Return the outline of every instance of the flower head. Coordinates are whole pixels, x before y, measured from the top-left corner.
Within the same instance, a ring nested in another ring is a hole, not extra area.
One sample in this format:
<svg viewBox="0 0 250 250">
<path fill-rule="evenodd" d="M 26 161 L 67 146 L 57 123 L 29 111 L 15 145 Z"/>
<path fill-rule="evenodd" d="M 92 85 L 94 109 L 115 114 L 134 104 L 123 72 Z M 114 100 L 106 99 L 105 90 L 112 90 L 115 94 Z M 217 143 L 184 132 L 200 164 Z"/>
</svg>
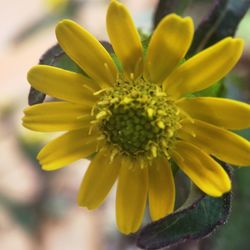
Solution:
<svg viewBox="0 0 250 250">
<path fill-rule="evenodd" d="M 230 179 L 225 171 L 213 157 L 235 165 L 246 166 L 250 164 L 250 143 L 227 129 L 246 129 L 250 124 L 250 106 L 240 102 L 220 98 L 200 97 L 187 97 L 188 94 L 204 89 L 224 77 L 238 61 L 242 53 L 243 43 L 241 39 L 228 37 L 184 62 L 185 55 L 191 44 L 194 31 L 192 19 L 188 17 L 183 18 L 173 14 L 167 16 L 162 20 L 153 33 L 145 53 L 139 35 L 125 6 L 116 1 L 111 1 L 107 14 L 107 30 L 114 50 L 122 65 L 122 70 L 118 70 L 110 55 L 97 39 L 73 21 L 63 20 L 57 25 L 56 34 L 59 44 L 72 60 L 80 66 L 87 76 L 57 68 L 43 65 L 33 67 L 28 74 L 28 80 L 33 87 L 62 101 L 59 101 L 35 105 L 26 109 L 23 121 L 25 127 L 33 130 L 46 132 L 55 131 L 67 131 L 46 145 L 37 156 L 44 170 L 55 170 L 79 159 L 94 155 L 82 182 L 78 196 L 79 205 L 93 209 L 99 207 L 114 183 L 118 179 L 116 202 L 117 225 L 120 231 L 126 234 L 137 231 L 142 221 L 147 198 L 149 198 L 150 213 L 153 220 L 161 218 L 173 211 L 175 199 L 175 185 L 170 163 L 174 160 L 179 167 L 201 190 L 209 195 L 218 197 L 231 189 Z"/>
</svg>

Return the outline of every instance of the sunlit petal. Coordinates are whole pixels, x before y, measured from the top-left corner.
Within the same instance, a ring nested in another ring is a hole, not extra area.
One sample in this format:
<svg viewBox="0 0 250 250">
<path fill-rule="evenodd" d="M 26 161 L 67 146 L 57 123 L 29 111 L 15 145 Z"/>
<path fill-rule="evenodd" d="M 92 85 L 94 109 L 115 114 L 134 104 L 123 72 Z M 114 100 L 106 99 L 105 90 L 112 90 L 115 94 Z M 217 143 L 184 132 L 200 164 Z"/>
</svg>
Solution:
<svg viewBox="0 0 250 250">
<path fill-rule="evenodd" d="M 242 53 L 243 49 L 243 40 L 238 38 L 235 39 L 228 37 L 199 53 L 188 60 L 176 69 L 163 83 L 165 91 L 170 95 L 175 97 L 179 97 L 185 94 L 195 92 L 206 88 L 213 84 L 217 81 L 221 79 L 233 68 L 238 61 Z"/>
<path fill-rule="evenodd" d="M 175 14 L 170 14 L 163 19 L 159 24 L 153 34 L 149 44 L 146 59 L 145 66 L 145 70 L 144 74 L 146 78 L 153 82 L 162 82 L 177 65 L 179 62 L 185 55 L 190 46 L 193 36 L 194 29 L 192 19 L 188 17 L 183 19 Z"/>
<path fill-rule="evenodd" d="M 139 35 L 131 17 L 126 7 L 122 4 L 117 1 L 111 1 L 107 14 L 106 23 L 107 21 L 107 30 L 113 47 L 115 52 L 121 61 L 125 72 L 128 78 L 136 78 L 142 74 L 143 66 L 143 51 Z"/>
<path fill-rule="evenodd" d="M 150 213 L 152 220 L 157 220 L 163 217 L 172 212 L 174 208 L 175 198 L 175 187 L 174 180 L 171 168 L 167 159 L 163 158 L 158 158 L 153 162 L 152 166 L 149 166 L 149 203 Z"/>
<path fill-rule="evenodd" d="M 199 97 L 195 98 L 189 99 L 184 99 L 178 102 L 178 106 L 186 112 L 192 117 L 224 128 L 231 129 L 242 129 L 250 127 L 250 105 L 242 102 L 226 99 L 221 98 L 205 97 Z"/>
<path fill-rule="evenodd" d="M 70 20 L 64 20 L 59 22 L 56 28 L 56 33 L 57 39 L 60 45 L 63 49 L 90 77 L 95 80 L 99 83 L 109 86 L 113 85 L 116 80 L 117 74 L 116 68 L 113 62 L 111 57 L 104 47 L 100 43 L 96 38 L 78 24 Z"/>
<path fill-rule="evenodd" d="M 197 147 L 188 142 L 178 141 L 175 146 L 175 151 L 173 154 L 174 159 L 178 165 L 187 176 L 204 192 L 209 195 L 213 196 L 218 197 L 227 192 L 231 189 L 231 183 L 230 179 L 225 171 L 218 163 L 205 153 Z"/>
<path fill-rule="evenodd" d="M 97 153 L 97 154 L 91 162 L 85 175 L 80 188 L 78 195 L 78 202 L 79 206 L 85 206 L 89 209 L 94 209 L 101 205 L 114 183 L 118 175 L 120 168 L 120 162 L 117 158 L 111 162 L 110 159 L 110 152 L 104 149 Z"/>
<path fill-rule="evenodd" d="M 116 212 L 117 224 L 120 231 L 125 234 L 136 232 L 139 228 L 141 224 L 144 213 L 146 203 L 148 187 L 148 171 L 147 167 L 143 168 L 143 169 L 134 163 L 130 161 L 124 161 L 119 175 L 117 191 L 116 202 Z"/>
<path fill-rule="evenodd" d="M 31 68 L 31 69 L 28 73 L 28 81 L 34 88 L 51 96 L 68 101 L 85 105 L 93 105 L 96 100 L 96 98 L 91 90 L 84 87 L 86 84 L 86 78 L 80 74 L 68 71 L 58 68 L 50 66 L 43 65 L 39 65 Z"/>
<path fill-rule="evenodd" d="M 199 120 L 194 120 L 194 124 L 189 121 L 183 122 L 183 132 L 180 131 L 179 134 L 183 139 L 188 140 L 201 148 L 210 154 L 225 162 L 240 166 L 250 166 L 250 142 L 243 138 L 229 131 Z"/>
<path fill-rule="evenodd" d="M 32 130 L 37 131 L 45 132 L 58 131 L 62 131 L 79 129 L 85 127 L 89 127 L 89 123 L 93 118 L 90 114 L 90 107 L 83 107 L 82 105 L 78 105 L 66 102 L 50 102 L 48 103 L 37 104 L 29 107 L 24 110 L 25 115 L 23 118 L 23 126 Z"/>
<path fill-rule="evenodd" d="M 48 143 L 39 153 L 37 157 L 44 170 L 55 170 L 75 161 L 86 157 L 90 155 L 96 151 L 97 147 L 97 134 L 88 135 L 88 128 L 85 129 L 74 130 L 64 134 Z"/>
</svg>

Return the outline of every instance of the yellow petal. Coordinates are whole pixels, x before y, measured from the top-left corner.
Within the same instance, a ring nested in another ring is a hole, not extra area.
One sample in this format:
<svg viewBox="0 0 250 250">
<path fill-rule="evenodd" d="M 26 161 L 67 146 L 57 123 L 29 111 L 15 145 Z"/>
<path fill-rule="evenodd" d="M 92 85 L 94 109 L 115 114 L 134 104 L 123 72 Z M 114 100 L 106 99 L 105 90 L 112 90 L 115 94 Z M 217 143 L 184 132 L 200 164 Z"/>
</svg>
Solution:
<svg viewBox="0 0 250 250">
<path fill-rule="evenodd" d="M 228 163 L 241 166 L 250 166 L 250 142 L 243 138 L 231 132 L 208 123 L 198 120 L 194 120 L 194 124 L 187 121 L 183 122 L 183 128 L 184 134 L 180 130 L 179 134 L 183 139 L 188 140 L 194 144 L 200 147 L 208 153 L 213 155 L 219 159 Z"/>
<path fill-rule="evenodd" d="M 106 150 L 101 150 L 94 158 L 91 162 L 90 166 L 89 166 L 87 171 L 82 182 L 78 195 L 78 202 L 79 206 L 87 207 L 89 209 L 94 209 L 101 205 L 107 195 L 112 187 L 118 175 L 120 167 L 120 161 L 116 158 L 110 163 L 110 153 Z"/>
<path fill-rule="evenodd" d="M 93 79 L 97 81 L 101 85 L 112 86 L 115 82 L 117 73 L 116 68 L 113 62 L 111 57 L 105 49 L 96 38 L 78 24 L 70 20 L 64 20 L 59 22 L 56 28 L 56 33 L 57 39 L 60 45 L 67 54 L 73 60 Z"/>
<path fill-rule="evenodd" d="M 143 217 L 146 203 L 148 187 L 148 170 L 146 167 L 142 169 L 139 165 L 136 165 L 136 162 L 124 161 L 123 162 L 119 175 L 117 191 L 116 202 L 116 214 L 117 224 L 120 231 L 125 234 L 136 232 L 139 228 L 141 224 Z"/>
<path fill-rule="evenodd" d="M 180 141 L 176 143 L 175 147 L 175 151 L 173 154 L 174 159 L 178 165 L 182 170 L 202 191 L 211 196 L 218 197 L 227 192 L 231 189 L 231 183 L 230 179 L 225 171 L 218 163 L 205 153 L 197 147 L 187 142 Z"/>
<path fill-rule="evenodd" d="M 150 213 L 152 220 L 157 220 L 163 217 L 172 212 L 174 208 L 175 198 L 175 186 L 172 171 L 167 159 L 161 158 L 155 160 L 151 166 L 149 166 L 149 203 Z"/>
<path fill-rule="evenodd" d="M 77 160 L 84 158 L 88 156 L 96 151 L 97 143 L 96 139 L 97 135 L 88 135 L 89 128 L 85 128 L 87 129 L 74 130 L 66 133 L 48 143 L 39 153 L 37 157 L 44 170 L 55 170 L 59 168 L 63 167 Z"/>
<path fill-rule="evenodd" d="M 122 4 L 117 1 L 111 1 L 107 13 L 106 21 L 108 34 L 115 52 L 121 61 L 125 72 L 128 78 L 136 78 L 142 74 L 143 66 L 143 51 L 139 35 L 134 24 L 132 19 L 126 7 Z"/>
<path fill-rule="evenodd" d="M 187 99 L 182 99 L 179 103 L 178 101 L 178 106 L 186 112 L 192 117 L 209 123 L 229 129 L 242 129 L 250 127 L 250 105 L 242 102 L 226 99 L 221 98 L 205 97 L 197 97 L 199 98 Z"/>
<path fill-rule="evenodd" d="M 25 115 L 23 118 L 23 126 L 31 130 L 44 132 L 59 131 L 73 130 L 85 127 L 89 127 L 90 123 L 89 123 L 93 118 L 90 114 L 91 110 L 90 107 L 86 108 L 81 106 L 70 103 L 64 102 L 52 102 L 48 103 L 44 103 L 35 105 L 29 107 L 24 110 Z"/>
<path fill-rule="evenodd" d="M 170 14 L 163 19 L 159 24 L 153 34 L 148 47 L 147 55 L 145 65 L 145 70 L 144 74 L 147 79 L 153 82 L 162 82 L 170 73 L 177 65 L 179 62 L 185 55 L 190 46 L 193 36 L 194 29 L 192 19 L 188 17 L 186 18 L 182 18 L 174 14 Z"/>
<path fill-rule="evenodd" d="M 83 75 L 58 68 L 50 66 L 44 65 L 39 65 L 31 68 L 28 74 L 28 80 L 31 85 L 36 89 L 49 95 L 57 98 L 76 103 L 87 105 L 93 105 L 97 98 L 94 96 L 92 91 L 84 87 L 87 82 L 85 77 Z"/>
<path fill-rule="evenodd" d="M 170 95 L 175 97 L 179 97 L 185 94 L 195 92 L 206 88 L 213 84 L 217 81 L 223 78 L 234 66 L 238 61 L 242 53 L 243 49 L 243 40 L 237 38 L 235 39 L 228 37 L 196 55 L 184 63 L 175 70 L 163 83 L 165 91 Z"/>
</svg>

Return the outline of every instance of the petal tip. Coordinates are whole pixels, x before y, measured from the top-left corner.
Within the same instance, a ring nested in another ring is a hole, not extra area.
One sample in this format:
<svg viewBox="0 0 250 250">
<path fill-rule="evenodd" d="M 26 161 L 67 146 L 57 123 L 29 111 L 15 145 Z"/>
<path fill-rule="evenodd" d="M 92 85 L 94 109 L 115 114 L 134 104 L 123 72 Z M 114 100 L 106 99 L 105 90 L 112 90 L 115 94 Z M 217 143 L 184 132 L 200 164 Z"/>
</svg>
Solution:
<svg viewBox="0 0 250 250">
<path fill-rule="evenodd" d="M 120 2 L 116 0 L 111 0 L 108 8 L 106 17 L 107 19 L 113 14 L 120 14 L 125 12 L 123 11 L 127 12 L 126 6 Z"/>
<path fill-rule="evenodd" d="M 36 70 L 39 69 L 39 65 L 34 65 L 36 66 L 31 67 L 27 73 L 27 79 L 30 84 L 31 84 L 34 74 L 38 71 Z"/>
<path fill-rule="evenodd" d="M 81 196 L 79 195 L 81 194 L 78 194 L 77 199 L 77 204 L 78 206 L 83 208 L 86 207 L 88 208 L 86 204 L 84 202 Z"/>
<path fill-rule="evenodd" d="M 57 23 L 56 28 L 59 27 L 61 27 L 63 25 L 69 25 L 75 23 L 73 20 L 69 19 L 63 19 L 61 20 Z"/>
<path fill-rule="evenodd" d="M 72 20 L 68 19 L 64 19 L 60 21 L 59 21 L 56 26 L 55 31 L 56 36 L 59 43 L 60 45 L 60 37 L 64 35 L 64 31 L 71 28 L 73 26 L 78 26 L 78 24 Z"/>
<path fill-rule="evenodd" d="M 115 6 L 113 7 L 119 7 L 123 6 L 123 4 L 116 0 L 111 0 L 109 6 L 109 7 L 113 6 L 111 7 Z"/>
<path fill-rule="evenodd" d="M 187 24 L 189 27 L 189 28 L 194 29 L 194 25 L 193 20 L 190 16 L 185 17 L 183 18 L 183 22 Z"/>
<path fill-rule="evenodd" d="M 53 168 L 53 166 L 49 165 L 42 165 L 41 163 L 41 169 L 45 171 L 52 171 L 57 170 L 57 168 Z"/>
<path fill-rule="evenodd" d="M 238 49 L 241 53 L 243 51 L 244 47 L 244 40 L 240 38 L 235 38 L 234 40 L 233 38 L 235 45 L 235 47 L 236 45 Z"/>
<path fill-rule="evenodd" d="M 118 229 L 121 233 L 125 235 L 129 235 L 135 233 L 139 230 L 139 227 L 134 228 L 132 227 L 128 227 L 128 225 L 122 225 L 124 226 L 120 225 L 117 225 Z"/>
</svg>

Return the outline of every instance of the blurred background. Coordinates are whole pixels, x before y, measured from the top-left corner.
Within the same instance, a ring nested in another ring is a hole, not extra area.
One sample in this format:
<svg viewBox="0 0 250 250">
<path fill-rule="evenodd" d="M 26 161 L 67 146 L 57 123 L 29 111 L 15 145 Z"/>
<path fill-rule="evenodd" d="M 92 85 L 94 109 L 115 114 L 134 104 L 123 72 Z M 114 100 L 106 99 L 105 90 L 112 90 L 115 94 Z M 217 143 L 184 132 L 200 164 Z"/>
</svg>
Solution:
<svg viewBox="0 0 250 250">
<path fill-rule="evenodd" d="M 82 177 L 88 164 L 88 160 L 82 160 L 56 172 L 45 172 L 41 171 L 35 157 L 40 148 L 54 135 L 50 134 L 35 133 L 22 128 L 21 123 L 22 111 L 27 105 L 29 86 L 26 80 L 26 74 L 29 68 L 38 63 L 40 56 L 49 48 L 56 43 L 54 32 L 55 25 L 61 18 L 72 18 L 85 27 L 100 40 L 107 40 L 107 35 L 105 29 L 105 17 L 109 0 L 0 0 L 0 151 L 0 250 L 135 250 L 134 236 L 122 236 L 117 230 L 115 224 L 115 210 L 114 189 L 109 196 L 104 205 L 95 211 L 91 211 L 77 207 L 76 200 L 77 191 Z M 234 171 L 234 197 L 232 211 L 229 221 L 225 226 L 221 227 L 209 238 L 199 241 L 188 242 L 172 249 L 196 250 L 200 249 L 213 250 L 249 250 L 250 236 L 250 169 L 245 168 Z M 235 99 L 242 100 L 249 103 L 250 95 L 250 14 L 249 11 L 238 29 L 237 35 L 245 39 L 246 45 L 243 57 L 235 69 L 225 80 L 225 95 Z M 150 32 L 152 24 L 152 17 L 157 0 L 145 0 L 141 1 L 123 0 L 131 11 L 137 27 L 141 27 L 144 32 Z M 212 2 L 211 0 L 193 1 L 185 14 L 192 16 L 197 24 L 207 12 Z M 247 129 L 243 134 L 250 139 L 250 133 Z"/>
</svg>

